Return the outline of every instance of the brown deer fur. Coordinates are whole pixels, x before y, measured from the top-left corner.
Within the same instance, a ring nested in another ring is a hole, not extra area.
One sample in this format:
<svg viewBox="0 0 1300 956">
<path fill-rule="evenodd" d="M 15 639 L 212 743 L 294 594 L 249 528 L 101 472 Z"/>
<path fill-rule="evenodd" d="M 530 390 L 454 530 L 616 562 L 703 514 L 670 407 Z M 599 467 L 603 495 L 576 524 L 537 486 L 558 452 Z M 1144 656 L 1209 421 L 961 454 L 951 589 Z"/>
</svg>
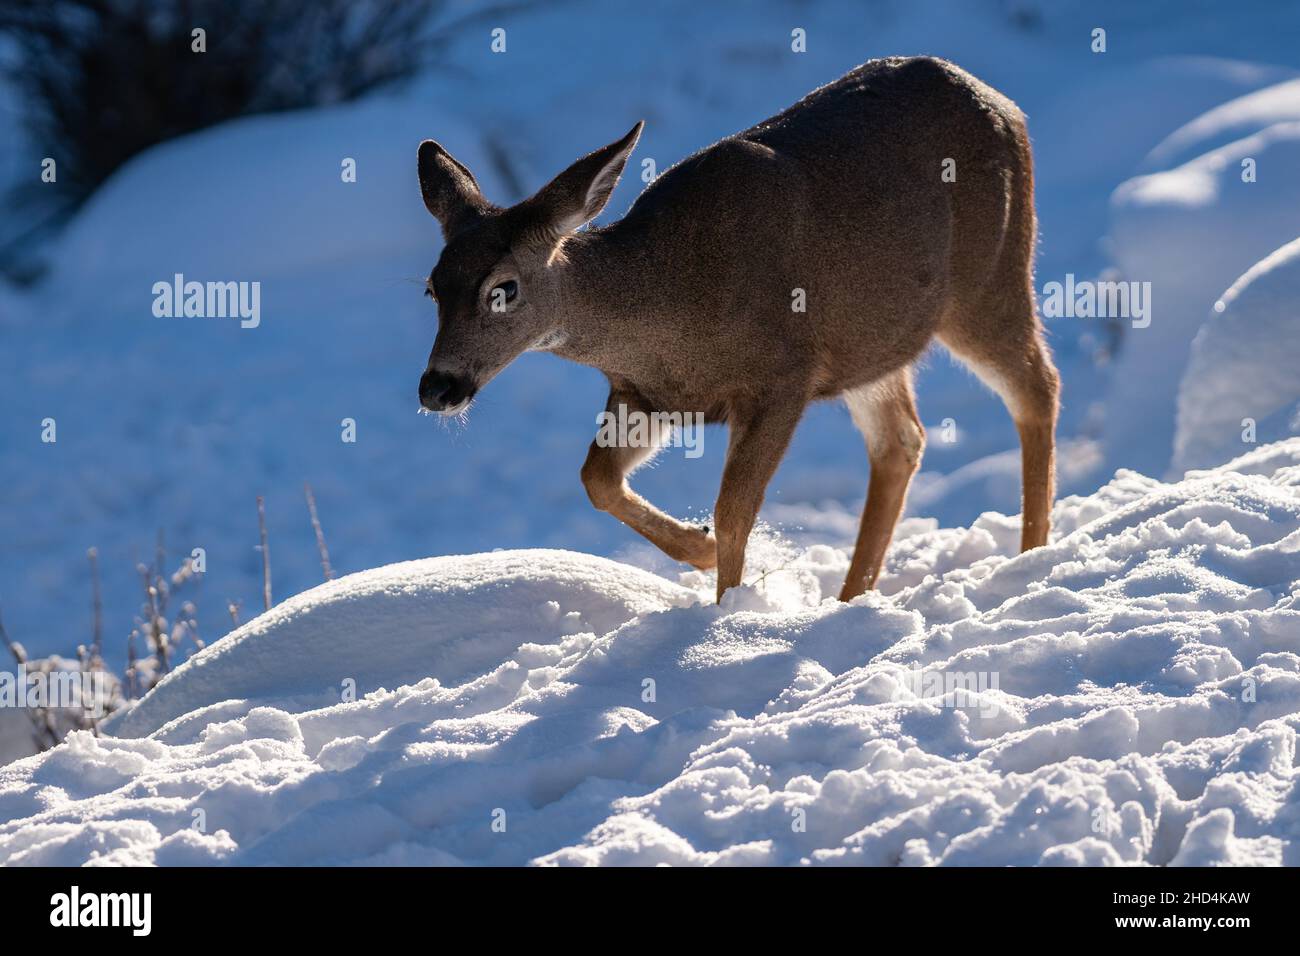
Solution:
<svg viewBox="0 0 1300 956">
<path fill-rule="evenodd" d="M 843 397 L 867 443 L 871 477 L 861 528 L 841 598 L 847 600 L 874 586 L 925 442 L 911 385 L 911 366 L 935 337 L 1002 397 L 1020 432 L 1023 466 L 1023 550 L 1046 543 L 1052 498 L 1058 379 L 1037 317 L 1031 272 L 1036 233 L 1031 152 L 1023 115 L 1009 99 L 948 62 L 919 56 L 869 61 L 759 125 L 714 144 L 661 174 L 617 223 L 578 232 L 603 209 L 641 132 L 639 123 L 622 139 L 583 158 L 531 198 L 508 209 L 489 204 L 468 171 L 432 140 L 420 144 L 419 173 L 423 196 L 448 240 L 429 282 L 439 310 L 439 330 L 419 389 L 424 407 L 451 415 L 464 409 L 475 392 L 522 352 L 538 348 L 601 370 L 610 381 L 609 409 L 693 413 L 730 426 L 729 448 L 714 518 L 716 534 L 666 515 L 631 490 L 625 478 L 655 450 L 593 444 L 580 475 L 594 505 L 620 519 L 674 558 L 717 573 L 717 597 L 741 582 L 745 547 L 769 482 L 809 401 Z M 806 312 L 793 309 L 795 290 L 804 290 Z"/>
</svg>

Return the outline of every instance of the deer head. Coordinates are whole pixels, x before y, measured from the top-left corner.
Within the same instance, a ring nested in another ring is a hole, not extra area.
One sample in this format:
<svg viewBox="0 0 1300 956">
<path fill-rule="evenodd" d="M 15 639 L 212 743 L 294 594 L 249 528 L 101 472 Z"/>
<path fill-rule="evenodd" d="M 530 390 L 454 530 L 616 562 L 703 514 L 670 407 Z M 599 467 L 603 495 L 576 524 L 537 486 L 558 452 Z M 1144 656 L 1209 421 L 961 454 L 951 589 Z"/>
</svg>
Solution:
<svg viewBox="0 0 1300 956">
<path fill-rule="evenodd" d="M 484 198 L 472 173 L 436 142 L 426 139 L 418 149 L 419 180 L 425 205 L 441 225 L 446 244 L 429 278 L 426 291 L 437 303 L 439 329 L 418 391 L 423 408 L 448 415 L 460 414 L 483 386 L 523 352 L 556 342 L 562 335 L 562 247 L 566 238 L 601 212 L 616 185 L 644 124 L 638 123 L 625 137 L 578 160 L 532 197 L 508 209 L 495 206 Z"/>
</svg>

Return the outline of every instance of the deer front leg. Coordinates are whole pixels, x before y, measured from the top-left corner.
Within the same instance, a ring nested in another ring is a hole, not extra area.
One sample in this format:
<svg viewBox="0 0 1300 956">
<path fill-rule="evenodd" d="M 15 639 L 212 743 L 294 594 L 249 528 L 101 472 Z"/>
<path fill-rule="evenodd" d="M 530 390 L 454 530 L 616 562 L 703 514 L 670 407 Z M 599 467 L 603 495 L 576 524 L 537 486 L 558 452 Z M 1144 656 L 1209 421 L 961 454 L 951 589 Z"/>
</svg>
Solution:
<svg viewBox="0 0 1300 956">
<path fill-rule="evenodd" d="M 803 409 L 801 404 L 798 408 L 770 408 L 742 418 L 733 418 L 727 459 L 715 511 L 718 558 L 717 599 L 721 601 L 726 590 L 741 583 L 747 541 L 762 503 L 766 488 L 786 450 Z"/>
<path fill-rule="evenodd" d="M 630 489 L 625 478 L 637 467 L 652 457 L 664 436 L 651 429 L 652 441 L 643 446 L 620 446 L 602 442 L 600 436 L 592 443 L 581 473 L 583 483 L 594 506 L 614 516 L 655 545 L 671 558 L 690 564 L 700 570 L 710 570 L 716 565 L 717 553 L 715 538 L 708 530 L 688 525 L 664 513 Z M 607 404 L 607 412 L 620 414 L 619 406 L 624 405 L 623 412 L 650 413 L 636 394 L 613 390 Z"/>
</svg>

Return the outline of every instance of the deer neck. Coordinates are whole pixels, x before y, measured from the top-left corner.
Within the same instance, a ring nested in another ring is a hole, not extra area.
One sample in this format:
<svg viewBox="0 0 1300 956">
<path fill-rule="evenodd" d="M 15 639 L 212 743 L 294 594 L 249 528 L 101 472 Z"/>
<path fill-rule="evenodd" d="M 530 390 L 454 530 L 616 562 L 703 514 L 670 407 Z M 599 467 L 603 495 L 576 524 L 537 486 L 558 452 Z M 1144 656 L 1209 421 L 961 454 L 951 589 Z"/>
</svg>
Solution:
<svg viewBox="0 0 1300 956">
<path fill-rule="evenodd" d="M 560 324 L 556 345 L 548 350 L 558 355 L 598 369 L 610 376 L 635 382 L 640 367 L 652 355 L 659 317 L 653 303 L 654 284 L 649 279 L 656 274 L 656 265 L 651 258 L 655 243 L 643 241 L 621 222 L 605 228 L 579 233 L 569 237 L 558 251 L 554 265 L 560 272 Z"/>
</svg>

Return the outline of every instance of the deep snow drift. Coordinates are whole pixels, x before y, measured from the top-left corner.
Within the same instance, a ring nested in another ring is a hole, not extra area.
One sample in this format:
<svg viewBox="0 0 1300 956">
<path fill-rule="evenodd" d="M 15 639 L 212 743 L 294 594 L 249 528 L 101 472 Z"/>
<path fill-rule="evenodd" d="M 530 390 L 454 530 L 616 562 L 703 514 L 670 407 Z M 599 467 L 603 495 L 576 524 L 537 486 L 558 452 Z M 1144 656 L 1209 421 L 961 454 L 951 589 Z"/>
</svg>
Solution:
<svg viewBox="0 0 1300 956">
<path fill-rule="evenodd" d="M 1174 464 L 1181 468 L 1204 467 L 1227 456 L 1249 428 L 1260 443 L 1279 439 L 1300 430 L 1300 384 L 1300 338 L 1296 328 L 1300 313 L 1300 239 L 1294 240 L 1266 257 L 1241 276 L 1223 295 L 1192 343 L 1190 359 L 1179 389 Z"/>
<path fill-rule="evenodd" d="M 1290 80 L 1228 101 L 1177 130 L 1148 156 L 1145 165 L 1158 170 L 1123 182 L 1112 195 L 1109 243 L 1120 278 L 1150 283 L 1151 325 L 1126 329 L 1107 394 L 1104 435 L 1107 462 L 1164 476 L 1164 469 L 1214 464 L 1224 460 L 1217 453 L 1232 442 L 1241 425 L 1216 443 L 1210 456 L 1189 447 L 1184 421 L 1188 390 L 1201 390 L 1212 403 L 1226 396 L 1225 384 L 1232 377 L 1279 379 L 1261 404 L 1277 405 L 1300 398 L 1293 366 L 1285 353 L 1265 346 L 1211 371 L 1203 357 L 1192 359 L 1192 343 L 1200 331 L 1214 325 L 1214 308 L 1229 287 L 1260 270 L 1278 249 L 1300 236 L 1300 185 L 1292 172 L 1300 163 L 1300 82 Z M 1233 333 L 1261 343 L 1294 325 L 1296 311 L 1285 300 L 1244 315 L 1230 325 Z M 1285 278 L 1275 274 L 1270 281 L 1272 298 L 1285 291 Z M 1274 438 L 1293 433 L 1286 428 L 1274 430 Z M 1256 408 L 1246 412 L 1262 420 L 1265 413 Z"/>
<path fill-rule="evenodd" d="M 1300 863 L 1300 800 L 1294 754 L 1300 703 L 1300 439 L 1289 439 L 1170 485 L 1124 471 L 1094 494 L 1058 502 L 1053 544 L 1016 557 L 1017 520 L 989 512 L 967 529 L 944 530 L 913 520 L 901 531 L 881 590 L 847 606 L 826 598 L 838 587 L 847 556 L 823 545 L 793 556 L 770 538 L 752 547 L 750 584 L 710 607 L 708 577 L 692 571 L 676 583 L 606 559 L 556 551 L 518 551 L 414 561 L 349 576 L 293 598 L 196 656 L 111 727 L 119 739 L 78 733 L 54 751 L 0 768 L 0 863 L 417 863 L 944 864 Z"/>
</svg>

